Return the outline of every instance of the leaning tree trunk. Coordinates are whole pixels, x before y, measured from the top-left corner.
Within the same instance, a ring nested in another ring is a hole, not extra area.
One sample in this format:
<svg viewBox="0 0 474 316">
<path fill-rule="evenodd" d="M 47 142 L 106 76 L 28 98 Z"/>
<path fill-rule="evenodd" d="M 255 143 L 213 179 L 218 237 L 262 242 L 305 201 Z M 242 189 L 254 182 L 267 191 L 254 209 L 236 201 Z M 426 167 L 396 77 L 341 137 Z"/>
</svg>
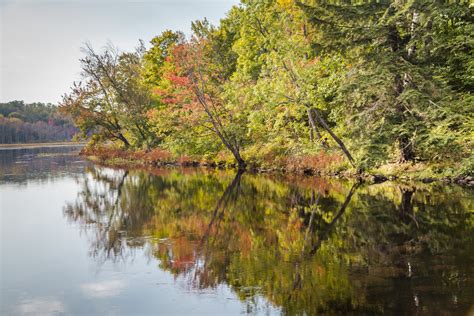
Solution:
<svg viewBox="0 0 474 316">
<path fill-rule="evenodd" d="M 236 160 L 238 165 L 238 169 L 241 170 L 245 170 L 247 165 L 243 158 L 241 157 L 240 152 L 237 148 L 237 150 L 234 154 L 234 151 L 233 154 Z"/>
<path fill-rule="evenodd" d="M 325 150 L 329 149 L 329 145 L 328 144 L 322 137 L 317 126 L 316 122 L 315 122 L 311 113 L 311 109 L 309 107 L 307 113 L 308 114 L 308 118 L 312 129 L 311 130 L 311 140 L 313 140 L 313 132 L 317 137 L 318 141 L 319 141 Z"/>
<path fill-rule="evenodd" d="M 351 165 L 355 168 L 355 162 L 352 156 L 341 139 L 334 134 L 334 133 L 323 118 L 322 117 L 315 108 L 311 108 L 310 110 L 314 115 L 316 119 L 319 123 L 330 135 L 333 139 L 339 146 L 347 158 Z"/>
<path fill-rule="evenodd" d="M 130 143 L 129 142 L 121 132 L 119 132 L 117 138 L 122 141 L 126 149 L 127 147 L 127 150 L 130 146 Z"/>
<path fill-rule="evenodd" d="M 193 90 L 198 100 L 208 117 L 213 127 L 214 131 L 219 138 L 227 149 L 231 152 L 235 159 L 237 163 L 239 170 L 246 170 L 246 164 L 244 160 L 241 156 L 239 146 L 237 142 L 232 142 L 232 138 L 227 135 L 218 115 L 214 115 L 211 109 L 206 100 L 205 93 L 201 91 L 196 82 L 196 79 L 193 80 L 195 86 Z"/>
</svg>

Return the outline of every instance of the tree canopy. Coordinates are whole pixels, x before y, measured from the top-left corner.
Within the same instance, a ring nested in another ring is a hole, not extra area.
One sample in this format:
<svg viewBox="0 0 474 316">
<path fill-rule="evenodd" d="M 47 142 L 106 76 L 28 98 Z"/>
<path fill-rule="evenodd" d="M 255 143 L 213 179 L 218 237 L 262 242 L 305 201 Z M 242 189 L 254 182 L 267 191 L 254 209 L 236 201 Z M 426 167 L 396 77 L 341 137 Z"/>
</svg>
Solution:
<svg viewBox="0 0 474 316">
<path fill-rule="evenodd" d="M 430 162 L 440 164 L 454 164 L 461 172 L 470 173 L 474 164 L 473 148 L 474 104 L 471 94 L 473 85 L 473 6 L 467 1 L 422 1 L 332 2 L 312 0 L 242 0 L 215 27 L 206 20 L 192 22 L 192 34 L 189 38 L 179 32 L 166 31 L 154 38 L 146 50 L 142 44 L 134 53 L 119 52 L 110 46 L 100 53 L 87 46 L 82 60 L 83 80 L 75 85 L 62 104 L 63 109 L 74 117 L 81 130 L 92 135 L 94 142 L 113 142 L 135 149 L 159 147 L 177 156 L 186 155 L 197 159 L 234 160 L 241 168 L 249 164 L 283 166 L 319 155 L 338 158 L 341 167 L 360 169 L 377 167 L 389 163 Z"/>
</svg>

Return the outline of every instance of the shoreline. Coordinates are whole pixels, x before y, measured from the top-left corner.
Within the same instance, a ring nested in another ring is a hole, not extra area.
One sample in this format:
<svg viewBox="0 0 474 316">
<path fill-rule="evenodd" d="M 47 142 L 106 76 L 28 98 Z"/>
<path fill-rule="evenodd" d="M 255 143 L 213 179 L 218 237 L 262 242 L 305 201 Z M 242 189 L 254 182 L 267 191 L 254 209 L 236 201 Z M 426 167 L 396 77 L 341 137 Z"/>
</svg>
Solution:
<svg viewBox="0 0 474 316">
<path fill-rule="evenodd" d="M 249 165 L 245 171 L 260 174 L 289 174 L 300 175 L 310 177 L 325 177 L 349 180 L 354 180 L 370 184 L 374 184 L 386 182 L 418 182 L 426 184 L 432 183 L 451 184 L 455 184 L 467 188 L 474 188 L 474 178 L 470 176 L 461 176 L 453 177 L 441 175 L 428 177 L 419 175 L 413 172 L 409 172 L 398 174 L 389 174 L 382 172 L 374 171 L 366 171 L 361 173 L 357 173 L 349 170 L 339 171 L 332 171 L 323 169 L 305 168 L 290 170 L 280 167 L 271 167 L 265 168 L 253 165 Z M 137 157 L 138 153 L 134 152 L 116 151 L 111 156 L 109 151 L 101 152 L 90 152 L 83 150 L 79 155 L 94 163 L 108 167 L 125 168 L 140 168 L 147 169 L 152 168 L 181 167 L 200 168 L 223 169 L 233 169 L 237 170 L 236 163 L 227 163 L 223 161 L 218 163 L 214 162 L 203 162 L 187 159 L 173 159 L 166 157 L 151 159 L 145 156 Z"/>
</svg>

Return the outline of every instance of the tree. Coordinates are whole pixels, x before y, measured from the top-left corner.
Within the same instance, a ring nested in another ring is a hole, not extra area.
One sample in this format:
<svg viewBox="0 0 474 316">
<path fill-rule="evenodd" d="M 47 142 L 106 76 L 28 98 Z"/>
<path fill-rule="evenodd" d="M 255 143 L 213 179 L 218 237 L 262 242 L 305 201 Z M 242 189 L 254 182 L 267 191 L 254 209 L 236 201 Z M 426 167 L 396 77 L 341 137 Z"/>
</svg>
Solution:
<svg viewBox="0 0 474 316">
<path fill-rule="evenodd" d="M 86 45 L 82 51 L 87 55 L 81 60 L 82 74 L 82 81 L 74 85 L 70 94 L 64 96 L 61 106 L 64 110 L 72 115 L 84 135 L 93 134 L 100 139 L 118 140 L 127 148 L 133 145 L 138 148 L 144 145 L 148 148 L 153 144 L 153 135 L 148 124 L 147 114 L 154 104 L 149 88 L 141 81 L 142 57 L 144 50 L 141 46 L 135 53 L 121 53 L 116 49 L 109 45 L 102 54 L 96 53 L 90 45 Z"/>
<path fill-rule="evenodd" d="M 441 146 L 447 146 L 452 153 L 461 151 L 457 136 L 463 129 L 462 125 L 449 122 L 459 109 L 459 96 L 455 95 L 437 78 L 431 68 L 433 53 L 440 44 L 433 40 L 437 35 L 437 24 L 451 11 L 453 6 L 459 9 L 472 10 L 467 2 L 455 5 L 433 1 L 395 2 L 387 1 L 358 4 L 347 3 L 342 4 L 317 1 L 297 1 L 298 5 L 305 11 L 311 24 L 316 28 L 318 42 L 314 44 L 321 53 L 332 54 L 336 51 L 342 51 L 352 66 L 340 91 L 338 100 L 342 110 L 352 117 L 355 123 L 352 134 L 360 134 L 359 139 L 372 153 L 383 157 L 385 148 L 395 141 L 398 142 L 399 162 L 413 161 L 417 158 L 422 158 L 423 148 L 433 144 L 432 135 L 440 126 L 445 132 L 445 137 L 437 151 L 442 150 Z"/>
<path fill-rule="evenodd" d="M 302 130 L 320 145 L 320 149 L 325 150 L 329 149 L 327 138 L 322 136 L 321 131 L 325 132 L 336 144 L 342 151 L 350 163 L 354 166 L 354 160 L 342 139 L 336 135 L 327 119 L 328 113 L 331 109 L 327 105 L 326 99 L 333 93 L 328 87 L 329 80 L 335 86 L 338 68 L 343 64 L 337 54 L 328 58 L 315 54 L 312 47 L 308 23 L 300 9 L 292 3 L 264 1 L 247 1 L 241 14 L 241 35 L 234 48 L 238 53 L 237 73 L 232 77 L 237 81 L 250 85 L 253 90 L 259 90 L 265 87 L 273 87 L 264 91 L 263 101 L 261 96 L 255 101 L 265 105 L 265 110 L 259 110 L 273 116 L 265 119 L 265 121 L 273 121 L 273 127 L 276 132 L 275 126 L 283 126 L 286 131 L 279 131 L 275 133 L 281 135 L 286 132 L 291 131 L 286 138 L 295 138 L 295 147 L 301 150 Z M 281 107 L 286 113 L 282 123 L 278 122 L 281 118 L 275 111 L 281 112 Z M 251 95 L 255 91 L 249 91 Z"/>
<path fill-rule="evenodd" d="M 181 32 L 166 31 L 152 39 L 150 48 L 145 50 L 143 43 L 136 52 L 122 53 L 109 46 L 104 52 L 98 53 L 89 47 L 85 48 L 86 57 L 82 61 L 83 79 L 63 101 L 64 108 L 73 115 L 84 133 L 99 141 L 114 140 L 134 149 L 158 147 L 171 152 L 174 156 L 189 155 L 198 160 L 227 160 L 230 156 L 242 170 L 247 164 L 291 169 L 292 162 L 322 155 L 338 170 L 352 166 L 358 170 L 377 167 L 390 163 L 411 163 L 427 161 L 444 169 L 446 165 L 455 165 L 456 173 L 471 174 L 474 161 L 472 76 L 472 15 L 474 8 L 468 2 L 418 1 L 371 1 L 367 2 L 304 0 L 243 0 L 241 4 L 232 8 L 218 26 L 211 26 L 207 20 L 192 23 L 193 36 L 187 40 Z M 319 160 L 311 164 L 310 169 L 325 168 Z"/>
<path fill-rule="evenodd" d="M 244 144 L 244 140 L 242 131 L 243 125 L 236 123 L 240 120 L 235 115 L 238 110 L 224 98 L 224 86 L 231 73 L 228 62 L 229 47 L 224 41 L 220 41 L 221 37 L 217 30 L 212 27 L 205 21 L 193 23 L 194 35 L 192 39 L 178 45 L 174 48 L 172 60 L 174 64 L 164 75 L 168 79 L 171 86 L 173 97 L 165 100 L 170 106 L 174 106 L 175 111 L 179 112 L 179 119 L 186 125 L 194 129 L 195 133 L 200 133 L 203 129 L 211 131 L 232 154 L 240 169 L 244 169 L 246 164 L 241 155 L 241 149 Z"/>
</svg>

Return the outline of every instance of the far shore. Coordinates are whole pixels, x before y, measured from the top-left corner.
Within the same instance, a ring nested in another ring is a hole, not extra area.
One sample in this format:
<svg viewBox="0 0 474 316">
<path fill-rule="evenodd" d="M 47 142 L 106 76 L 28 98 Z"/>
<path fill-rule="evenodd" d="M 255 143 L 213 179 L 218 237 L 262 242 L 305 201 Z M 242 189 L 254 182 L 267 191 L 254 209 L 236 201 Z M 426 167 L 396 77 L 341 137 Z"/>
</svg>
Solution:
<svg viewBox="0 0 474 316">
<path fill-rule="evenodd" d="M 0 150 L 5 149 L 15 149 L 30 148 L 51 147 L 57 147 L 78 146 L 85 146 L 86 142 L 50 142 L 48 143 L 28 143 L 6 144 L 0 144 Z"/>
</svg>

